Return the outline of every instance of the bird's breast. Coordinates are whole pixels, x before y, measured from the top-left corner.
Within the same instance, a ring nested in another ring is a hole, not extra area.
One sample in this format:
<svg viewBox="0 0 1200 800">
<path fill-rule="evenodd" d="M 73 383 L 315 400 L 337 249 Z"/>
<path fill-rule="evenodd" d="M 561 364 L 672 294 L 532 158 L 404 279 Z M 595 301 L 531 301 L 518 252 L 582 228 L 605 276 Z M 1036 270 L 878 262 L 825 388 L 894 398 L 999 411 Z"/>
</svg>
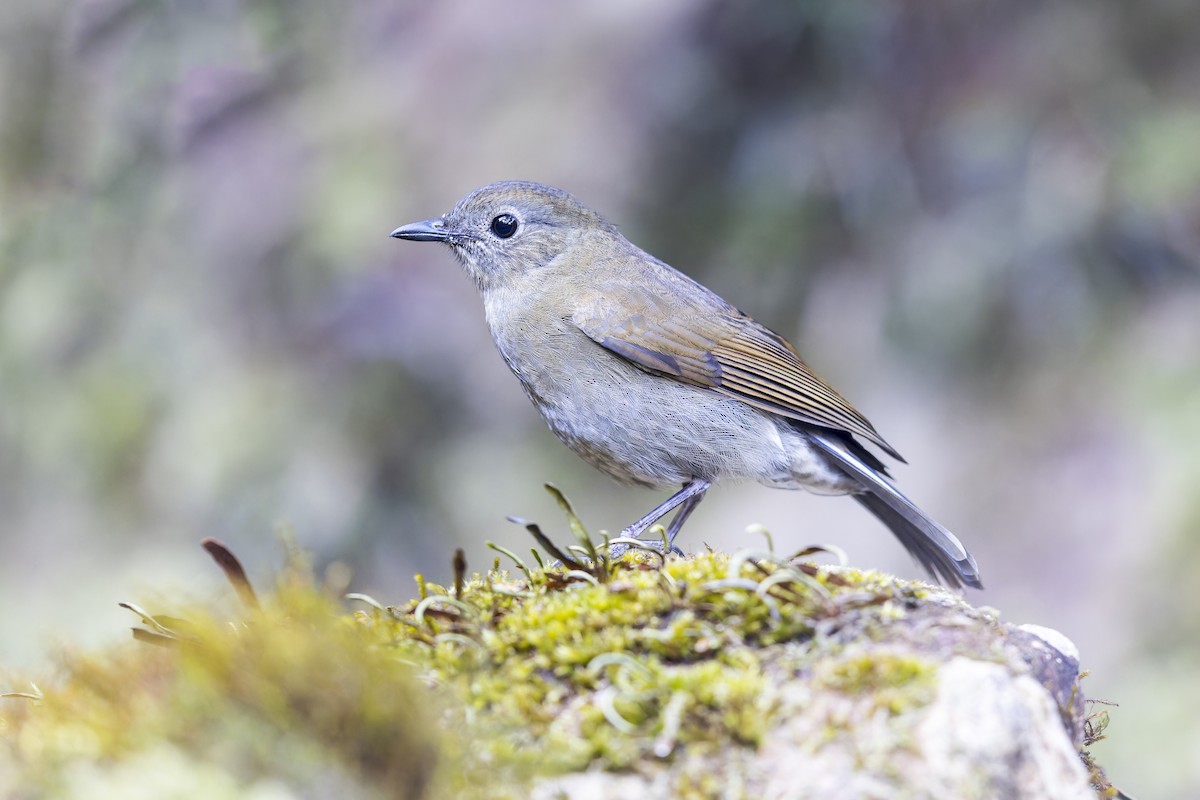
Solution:
<svg viewBox="0 0 1200 800">
<path fill-rule="evenodd" d="M 622 482 L 650 486 L 680 484 L 697 477 L 712 480 L 727 478 L 756 480 L 776 485 L 791 483 L 791 448 L 781 439 L 779 425 L 770 416 L 736 400 L 646 372 L 594 342 L 573 324 L 567 315 L 531 313 L 520 316 L 490 308 L 488 316 L 496 346 L 529 397 L 555 435 L 590 464 Z"/>
</svg>

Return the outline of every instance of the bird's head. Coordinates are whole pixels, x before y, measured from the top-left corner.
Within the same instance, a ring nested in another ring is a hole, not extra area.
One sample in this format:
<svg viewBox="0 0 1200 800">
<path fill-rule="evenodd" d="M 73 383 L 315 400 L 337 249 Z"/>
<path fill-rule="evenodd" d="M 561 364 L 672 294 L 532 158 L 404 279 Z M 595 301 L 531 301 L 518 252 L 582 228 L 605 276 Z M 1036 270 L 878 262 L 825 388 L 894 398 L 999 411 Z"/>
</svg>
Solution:
<svg viewBox="0 0 1200 800">
<path fill-rule="evenodd" d="M 404 225 L 393 231 L 390 236 L 406 240 L 439 242 L 449 245 L 481 291 L 504 285 L 518 277 L 547 265 L 590 233 L 601 231 L 615 235 L 615 229 L 600 215 L 563 190 L 533 182 L 503 181 L 476 189 L 459 201 L 451 211 L 439 218 Z"/>
</svg>

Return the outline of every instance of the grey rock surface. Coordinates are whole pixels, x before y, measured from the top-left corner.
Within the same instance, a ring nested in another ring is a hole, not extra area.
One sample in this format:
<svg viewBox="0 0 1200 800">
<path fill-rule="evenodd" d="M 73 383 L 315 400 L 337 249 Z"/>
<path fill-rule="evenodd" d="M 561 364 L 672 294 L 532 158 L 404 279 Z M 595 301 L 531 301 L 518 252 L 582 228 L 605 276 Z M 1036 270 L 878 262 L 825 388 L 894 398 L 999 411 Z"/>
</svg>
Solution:
<svg viewBox="0 0 1200 800">
<path fill-rule="evenodd" d="M 1079 656 L 1066 636 L 1048 629 L 1002 623 L 991 610 L 972 607 L 950 592 L 932 590 L 927 598 L 902 611 L 887 626 L 858 628 L 853 617 L 831 637 L 843 643 L 814 659 L 805 642 L 775 645 L 769 661 L 779 722 L 757 749 L 730 745 L 722 763 L 723 797 L 773 800 L 882 800 L 894 798 L 928 798 L 932 800 L 1084 800 L 1097 797 L 1080 757 L 1085 705 L 1079 685 Z M 689 765 L 686 754 L 628 775 L 591 771 L 541 780 L 533 796 L 542 799 L 677 798 L 690 773 L 713 775 L 713 764 Z M 916 677 L 888 679 L 885 672 L 870 674 L 858 684 L 846 678 L 883 664 L 915 670 Z"/>
</svg>

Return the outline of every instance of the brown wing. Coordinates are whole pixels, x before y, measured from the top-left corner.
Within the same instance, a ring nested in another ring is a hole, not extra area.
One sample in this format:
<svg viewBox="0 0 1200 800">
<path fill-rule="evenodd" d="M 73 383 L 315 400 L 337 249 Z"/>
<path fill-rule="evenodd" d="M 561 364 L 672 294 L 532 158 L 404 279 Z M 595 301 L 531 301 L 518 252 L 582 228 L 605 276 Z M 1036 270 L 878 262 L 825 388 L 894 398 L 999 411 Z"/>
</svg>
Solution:
<svg viewBox="0 0 1200 800">
<path fill-rule="evenodd" d="M 905 460 L 875 430 L 869 421 L 818 376 L 800 358 L 796 351 L 781 337 L 733 308 L 702 308 L 690 316 L 669 315 L 656 298 L 645 297 L 645 314 L 616 313 L 600 304 L 577 313 L 572 321 L 594 341 L 647 371 L 721 393 L 761 409 L 818 426 L 841 430 L 864 437 L 901 461 Z"/>
</svg>

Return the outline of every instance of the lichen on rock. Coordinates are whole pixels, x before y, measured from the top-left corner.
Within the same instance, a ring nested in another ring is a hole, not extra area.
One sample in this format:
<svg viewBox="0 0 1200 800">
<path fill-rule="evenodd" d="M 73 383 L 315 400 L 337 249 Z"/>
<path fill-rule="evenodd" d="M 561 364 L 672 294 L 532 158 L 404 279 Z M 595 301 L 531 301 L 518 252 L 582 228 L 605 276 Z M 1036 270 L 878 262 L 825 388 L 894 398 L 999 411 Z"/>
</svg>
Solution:
<svg viewBox="0 0 1200 800">
<path fill-rule="evenodd" d="M 615 796 L 636 784 L 641 797 L 842 797 L 903 796 L 908 789 L 929 797 L 1040 796 L 1094 797 L 1073 736 L 1077 726 L 1064 726 L 1060 713 L 1079 714 L 1083 708 L 1061 709 L 1039 682 L 1027 640 L 990 610 L 975 608 L 950 591 L 851 568 L 795 562 L 762 551 L 732 554 L 705 553 L 683 558 L 632 555 L 608 567 L 607 580 L 534 571 L 522 582 L 501 571 L 466 583 L 457 605 L 443 607 L 439 630 L 456 635 L 447 643 L 413 637 L 429 681 L 451 687 L 493 727 L 485 742 L 520 742 L 527 759 L 540 766 L 531 781 L 544 797 Z M 374 624 L 413 626 L 376 613 Z M 496 586 L 504 586 L 503 603 L 488 598 Z"/>
<path fill-rule="evenodd" d="M 141 612 L 141 639 L 162 645 L 64 657 L 65 676 L 57 685 L 1 708 L 0 793 L 18 796 L 101 796 L 103 786 L 117 793 L 132 774 L 190 775 L 213 797 L 255 797 L 269 785 L 274 797 L 305 797 L 321 786 L 343 797 L 586 798 L 1090 797 L 1112 790 L 1081 761 L 1085 725 L 1077 655 L 1049 632 L 1014 627 L 950 591 L 869 571 L 755 550 L 666 557 L 641 547 L 611 558 L 589 542 L 565 553 L 549 543 L 563 567 L 521 561 L 468 577 L 461 556 L 446 587 L 418 579 L 418 597 L 393 606 L 355 594 L 358 609 L 347 615 L 300 569 L 292 568 L 260 604 L 243 576 L 234 578 L 247 607 L 240 620 L 193 610 L 186 621 Z"/>
</svg>

